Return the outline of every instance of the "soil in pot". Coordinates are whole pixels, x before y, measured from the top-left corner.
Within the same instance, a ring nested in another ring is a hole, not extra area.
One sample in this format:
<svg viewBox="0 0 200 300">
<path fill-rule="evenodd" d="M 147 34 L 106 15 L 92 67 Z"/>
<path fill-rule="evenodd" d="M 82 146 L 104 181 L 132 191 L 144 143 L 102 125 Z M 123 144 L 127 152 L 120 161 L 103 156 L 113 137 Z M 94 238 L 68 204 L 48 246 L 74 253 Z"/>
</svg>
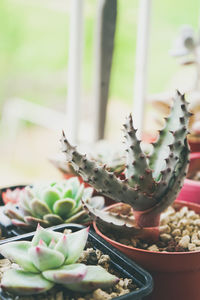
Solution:
<svg viewBox="0 0 200 300">
<path fill-rule="evenodd" d="M 187 203 L 183 201 L 175 201 L 174 205 L 175 211 L 170 207 L 161 217 L 161 229 L 160 238 L 157 243 L 153 243 L 133 238 L 126 239 L 123 237 L 114 236 L 110 233 L 103 234 L 94 221 L 94 226 L 97 233 L 102 237 L 139 264 L 148 271 L 149 271 L 154 280 L 154 288 L 153 293 L 145 298 L 149 300 L 179 300 L 177 299 L 186 300 L 190 299 L 195 300 L 200 300 L 200 288 L 199 284 L 200 268 L 200 216 L 200 206 L 193 203 Z"/>
<path fill-rule="evenodd" d="M 120 236 L 117 234 L 106 232 L 102 229 L 101 231 L 105 233 L 109 237 L 114 240 L 125 245 L 130 246 L 137 248 L 151 251 L 168 252 L 175 252 L 196 251 L 200 251 L 200 215 L 193 210 L 190 210 L 186 205 L 177 211 L 174 207 L 170 206 L 165 212 L 161 214 L 160 231 L 159 240 L 155 242 L 148 241 L 140 239 L 136 237 L 128 238 Z"/>
</svg>

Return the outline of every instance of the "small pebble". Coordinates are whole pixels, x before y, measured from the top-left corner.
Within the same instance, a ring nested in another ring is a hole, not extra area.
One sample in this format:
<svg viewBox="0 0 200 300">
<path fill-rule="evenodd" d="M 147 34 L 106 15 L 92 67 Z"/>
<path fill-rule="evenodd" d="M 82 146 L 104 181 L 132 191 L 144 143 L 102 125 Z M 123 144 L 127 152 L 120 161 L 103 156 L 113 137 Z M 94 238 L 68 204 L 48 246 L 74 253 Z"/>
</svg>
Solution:
<svg viewBox="0 0 200 300">
<path fill-rule="evenodd" d="M 188 247 L 190 240 L 190 239 L 189 235 L 185 235 L 187 236 L 183 236 L 179 242 L 179 246 L 180 246 L 186 249 Z"/>
</svg>

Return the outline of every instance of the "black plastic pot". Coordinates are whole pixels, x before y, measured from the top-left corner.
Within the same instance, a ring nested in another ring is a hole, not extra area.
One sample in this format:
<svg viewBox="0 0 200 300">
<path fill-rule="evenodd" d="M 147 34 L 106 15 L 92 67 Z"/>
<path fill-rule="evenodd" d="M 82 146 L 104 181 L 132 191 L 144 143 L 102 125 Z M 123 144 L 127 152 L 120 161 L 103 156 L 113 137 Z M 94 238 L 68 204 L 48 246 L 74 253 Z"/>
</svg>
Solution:
<svg viewBox="0 0 200 300">
<path fill-rule="evenodd" d="M 105 254 L 109 255 L 111 262 L 112 268 L 118 272 L 121 277 L 129 278 L 133 280 L 139 288 L 138 289 L 127 294 L 119 297 L 113 299 L 120 300 L 136 300 L 145 299 L 144 297 L 148 295 L 152 292 L 153 286 L 153 281 L 151 275 L 125 256 L 125 255 L 121 254 L 117 249 L 113 248 L 110 244 L 106 242 L 101 238 L 90 228 L 89 234 L 88 241 L 92 243 L 94 249 L 99 249 Z M 74 231 L 80 230 L 83 226 L 75 224 L 63 224 L 59 225 L 49 228 L 49 229 L 62 232 L 65 229 L 70 229 Z M 13 241 L 32 240 L 34 233 L 32 232 L 0 241 L 0 244 L 5 244 L 5 243 Z M 0 289 L 0 300 L 12 300 L 12 298 L 6 294 Z"/>
</svg>

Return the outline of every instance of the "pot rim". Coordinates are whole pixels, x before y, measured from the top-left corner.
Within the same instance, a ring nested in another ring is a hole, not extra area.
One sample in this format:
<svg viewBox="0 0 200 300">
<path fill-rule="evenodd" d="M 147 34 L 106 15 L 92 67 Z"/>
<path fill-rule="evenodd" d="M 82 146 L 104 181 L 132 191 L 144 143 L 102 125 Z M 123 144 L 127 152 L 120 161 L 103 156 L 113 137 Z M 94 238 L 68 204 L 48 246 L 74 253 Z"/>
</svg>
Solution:
<svg viewBox="0 0 200 300">
<path fill-rule="evenodd" d="M 185 178 L 184 183 L 185 185 L 185 183 L 190 185 L 191 186 L 195 186 L 193 187 L 197 186 L 200 186 L 200 181 L 195 180 L 191 179 Z M 200 152 L 192 152 L 194 153 L 190 153 L 190 161 L 197 159 L 200 159 Z"/>
<path fill-rule="evenodd" d="M 100 236 L 104 238 L 109 242 L 114 245 L 115 244 L 118 246 L 123 247 L 128 250 L 132 250 L 137 252 L 148 253 L 152 255 L 156 255 L 163 256 L 165 255 L 170 256 L 176 255 L 174 256 L 180 255 L 184 256 L 189 255 L 191 256 L 192 255 L 194 256 L 200 253 L 200 250 L 183 252 L 169 252 L 165 251 L 161 252 L 147 250 L 133 247 L 125 245 L 114 240 L 113 240 L 106 235 L 101 232 L 98 228 L 95 219 L 93 222 L 93 226 L 95 230 Z M 174 204 L 178 206 L 186 206 L 190 208 L 191 209 L 195 210 L 195 208 L 200 210 L 200 204 L 179 200 L 177 201 L 178 200 L 174 201 Z M 105 208 L 105 210 L 112 207 L 119 205 L 119 203 L 115 203 Z"/>
</svg>

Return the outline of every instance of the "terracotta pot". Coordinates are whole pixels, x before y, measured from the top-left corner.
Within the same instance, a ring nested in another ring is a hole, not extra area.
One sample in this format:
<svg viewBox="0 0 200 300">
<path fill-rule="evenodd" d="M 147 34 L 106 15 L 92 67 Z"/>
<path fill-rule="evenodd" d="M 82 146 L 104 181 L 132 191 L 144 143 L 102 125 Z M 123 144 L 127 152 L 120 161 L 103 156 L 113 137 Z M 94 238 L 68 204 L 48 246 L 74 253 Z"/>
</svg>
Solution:
<svg viewBox="0 0 200 300">
<path fill-rule="evenodd" d="M 99 235 L 118 249 L 150 272 L 154 280 L 154 290 L 152 294 L 144 299 L 153 300 L 200 300 L 200 286 L 199 282 L 200 276 L 200 251 L 188 252 L 153 252 L 146 250 L 139 249 L 124 245 L 109 238 L 100 232 L 95 222 L 93 224 L 96 231 Z M 195 204 L 182 201 L 175 201 L 174 206 L 178 209 L 184 206 L 188 206 L 188 208 L 193 210 L 198 213 L 200 213 L 200 205 Z"/>
<path fill-rule="evenodd" d="M 190 149 L 192 153 L 195 152 L 200 152 L 200 138 L 194 139 L 192 139 L 188 138 L 188 142 L 190 146 Z"/>
<path fill-rule="evenodd" d="M 200 204 L 200 181 L 198 181 L 186 178 L 184 181 L 184 184 L 177 198 L 179 201 L 179 199 L 184 201 L 193 202 L 199 204 Z M 191 153 L 190 156 L 190 162 L 187 176 L 189 177 L 196 173 L 199 169 L 200 172 L 200 152 L 195 152 L 197 153 Z"/>
</svg>

